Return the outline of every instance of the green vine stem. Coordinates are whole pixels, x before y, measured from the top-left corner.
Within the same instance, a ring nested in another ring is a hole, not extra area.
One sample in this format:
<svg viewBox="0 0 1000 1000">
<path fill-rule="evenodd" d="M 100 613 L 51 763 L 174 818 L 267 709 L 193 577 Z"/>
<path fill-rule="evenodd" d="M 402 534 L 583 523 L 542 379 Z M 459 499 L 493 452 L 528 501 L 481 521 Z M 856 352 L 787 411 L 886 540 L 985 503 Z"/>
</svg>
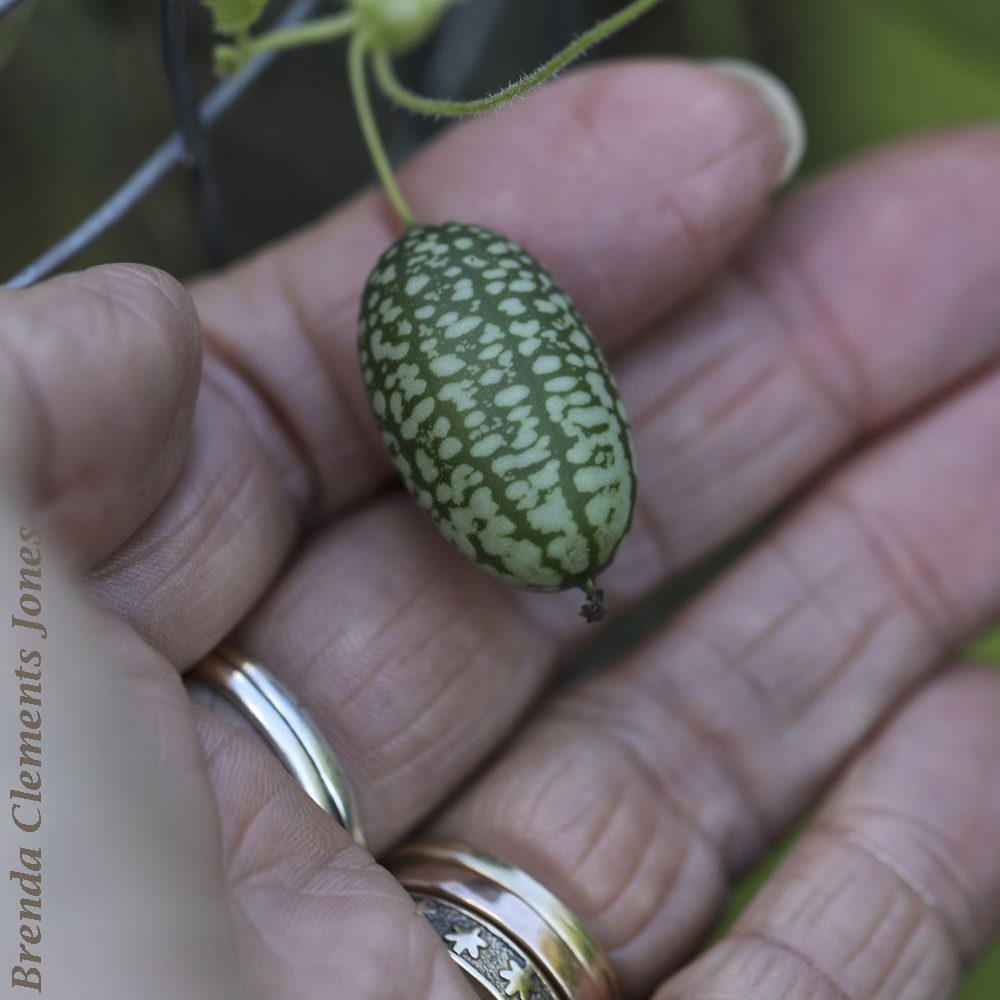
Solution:
<svg viewBox="0 0 1000 1000">
<path fill-rule="evenodd" d="M 370 97 L 366 74 L 366 58 L 369 48 L 368 36 L 358 33 L 351 38 L 348 53 L 349 80 L 356 111 L 371 159 L 387 195 L 407 229 L 417 224 L 416 218 L 399 189 L 387 154 L 379 133 Z"/>
<path fill-rule="evenodd" d="M 391 56 L 418 46 L 456 0 L 351 0 L 351 10 L 250 38 L 249 29 L 265 5 L 261 0 L 205 0 L 215 16 L 217 32 L 230 34 L 234 43 L 216 47 L 216 67 L 222 74 L 233 72 L 258 53 L 318 44 L 350 36 L 348 59 L 350 88 L 366 145 L 378 176 L 392 205 L 408 229 L 417 222 L 397 183 L 378 129 L 372 105 L 367 76 L 369 55 L 377 83 L 386 96 L 400 106 L 420 114 L 438 117 L 470 116 L 496 109 L 546 82 L 590 48 L 632 22 L 663 0 L 635 0 L 594 26 L 530 74 L 497 93 L 478 100 L 455 101 L 427 98 L 407 89 L 395 75 Z"/>
<path fill-rule="evenodd" d="M 248 45 L 252 54 L 267 50 L 276 50 L 323 43 L 344 37 L 353 31 L 357 23 L 357 16 L 353 10 L 273 31 L 249 41 Z"/>
<path fill-rule="evenodd" d="M 628 25 L 663 0 L 635 0 L 597 24 L 579 37 L 533 72 L 499 92 L 478 100 L 462 101 L 442 100 L 424 97 L 406 88 L 395 75 L 389 50 L 376 44 L 373 54 L 373 67 L 378 84 L 386 96 L 401 106 L 420 114 L 438 117 L 459 117 L 477 115 L 500 107 L 545 82 L 596 44 Z"/>
<path fill-rule="evenodd" d="M 246 31 L 238 32 L 234 45 L 221 45 L 216 47 L 215 54 L 216 68 L 223 73 L 233 73 L 260 52 L 289 49 L 328 42 L 347 36 L 357 27 L 357 16 L 354 10 L 273 31 L 251 39 Z"/>
</svg>

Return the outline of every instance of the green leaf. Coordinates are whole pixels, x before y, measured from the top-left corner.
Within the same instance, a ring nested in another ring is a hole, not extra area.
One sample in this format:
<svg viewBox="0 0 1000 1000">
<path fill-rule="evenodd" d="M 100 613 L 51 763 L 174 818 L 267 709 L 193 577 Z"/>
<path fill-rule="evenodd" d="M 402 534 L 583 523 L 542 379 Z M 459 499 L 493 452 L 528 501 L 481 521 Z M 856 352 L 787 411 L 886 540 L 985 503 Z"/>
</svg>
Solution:
<svg viewBox="0 0 1000 1000">
<path fill-rule="evenodd" d="M 203 0 L 213 16 L 214 28 L 217 33 L 233 35 L 246 31 L 257 21 L 267 4 L 267 0 Z"/>
</svg>

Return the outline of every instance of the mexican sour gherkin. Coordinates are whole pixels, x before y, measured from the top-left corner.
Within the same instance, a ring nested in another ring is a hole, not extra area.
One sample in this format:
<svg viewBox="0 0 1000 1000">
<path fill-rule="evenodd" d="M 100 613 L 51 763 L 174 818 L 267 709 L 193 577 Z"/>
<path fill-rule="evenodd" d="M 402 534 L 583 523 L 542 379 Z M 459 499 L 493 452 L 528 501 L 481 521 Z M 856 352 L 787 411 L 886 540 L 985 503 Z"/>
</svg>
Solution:
<svg viewBox="0 0 1000 1000">
<path fill-rule="evenodd" d="M 359 350 L 364 382 L 384 441 L 410 493 L 450 541 L 482 568 L 518 588 L 549 592 L 578 587 L 589 594 L 582 615 L 593 621 L 604 615 L 596 575 L 612 561 L 631 524 L 636 494 L 633 450 L 626 415 L 604 358 L 572 302 L 534 258 L 508 238 L 472 224 L 414 226 L 384 253 L 369 276 L 360 309 Z"/>
</svg>

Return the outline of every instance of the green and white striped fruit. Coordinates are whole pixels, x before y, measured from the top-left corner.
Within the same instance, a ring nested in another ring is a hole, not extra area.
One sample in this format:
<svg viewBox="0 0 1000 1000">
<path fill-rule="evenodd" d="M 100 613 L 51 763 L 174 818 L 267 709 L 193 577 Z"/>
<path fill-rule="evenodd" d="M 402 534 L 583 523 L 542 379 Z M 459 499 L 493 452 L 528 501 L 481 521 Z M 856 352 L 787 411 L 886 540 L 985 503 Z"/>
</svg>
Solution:
<svg viewBox="0 0 1000 1000">
<path fill-rule="evenodd" d="M 631 525 L 636 494 L 633 450 L 626 416 L 605 360 L 573 304 L 531 254 L 504 236 L 467 223 L 413 227 L 384 253 L 369 276 L 360 309 L 359 350 L 364 382 L 385 443 L 410 493 L 457 547 L 482 568 L 514 586 L 539 592 L 579 587 L 589 594 L 583 616 L 596 621 L 603 613 L 595 576 L 612 561 Z"/>
</svg>

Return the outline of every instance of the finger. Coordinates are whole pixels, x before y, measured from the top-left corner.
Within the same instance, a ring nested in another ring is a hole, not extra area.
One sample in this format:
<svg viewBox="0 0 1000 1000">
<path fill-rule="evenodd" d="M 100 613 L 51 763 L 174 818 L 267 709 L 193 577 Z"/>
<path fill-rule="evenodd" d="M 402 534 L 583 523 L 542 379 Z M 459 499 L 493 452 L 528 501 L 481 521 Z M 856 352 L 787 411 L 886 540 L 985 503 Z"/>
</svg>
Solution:
<svg viewBox="0 0 1000 1000">
<path fill-rule="evenodd" d="M 740 1000 L 750 994 L 761 1000 L 862 997 L 878 1000 L 930 1000 L 953 995 L 961 972 L 1000 928 L 1000 733 L 1000 676 L 964 669 L 927 688 L 912 701 L 858 760 L 801 842 L 740 919 L 730 935 L 655 994 L 655 1000 L 685 1000 L 709 996 L 722 1000 Z"/>
<path fill-rule="evenodd" d="M 143 523 L 173 483 L 184 456 L 200 368 L 200 336 L 197 318 L 186 292 L 170 276 L 146 267 L 117 264 L 59 277 L 29 290 L 0 293 L 0 424 L 6 439 L 4 480 L 18 486 L 46 529 L 51 527 L 64 546 L 84 568 L 111 552 Z"/>
<path fill-rule="evenodd" d="M 471 993 L 428 922 L 417 915 L 414 905 L 402 887 L 299 789 L 263 746 L 202 708 L 198 720 L 209 776 L 217 797 L 226 874 L 230 889 L 240 963 L 254 996 L 278 996 L 292 1000 L 325 1000 L 333 994 L 360 998 L 413 996 L 417 1000 L 471 1000 Z"/>
<path fill-rule="evenodd" d="M 99 575 L 97 591 L 177 663 L 190 663 L 232 628 L 272 578 L 302 527 L 364 498 L 393 475 L 364 398 L 356 356 L 356 306 L 368 269 L 394 236 L 381 195 L 367 194 L 314 229 L 199 287 L 195 294 L 212 352 L 221 363 L 209 362 L 196 433 L 199 450 L 171 504 Z M 625 338 L 707 275 L 760 214 L 784 155 L 783 141 L 770 113 L 744 84 L 697 66 L 666 63 L 608 69 L 571 75 L 501 115 L 452 130 L 403 172 L 404 185 L 425 218 L 462 217 L 499 227 L 529 245 L 570 287 L 602 336 Z M 238 595 L 215 584 L 221 579 L 237 583 Z"/>
<path fill-rule="evenodd" d="M 238 636 L 238 643 L 260 658 L 304 699 L 352 775 L 377 851 L 396 840 L 471 772 L 507 734 L 581 632 L 577 610 L 557 598 L 518 594 L 494 584 L 441 543 L 433 528 L 404 496 L 393 494 L 315 539 Z M 941 386 L 961 366 L 970 368 L 1000 346 L 1000 303 L 972 306 L 982 278 L 977 255 L 946 278 L 927 260 L 924 245 L 936 235 L 960 256 L 961 235 L 942 224 L 952 214 L 968 216 L 966 198 L 988 216 L 990 203 L 979 158 L 996 165 L 1000 147 L 985 152 L 980 138 L 967 136 L 928 150 L 924 161 L 907 149 L 826 183 L 816 196 L 831 201 L 822 216 L 833 247 L 843 243 L 840 219 L 853 236 L 855 254 L 870 261 L 868 281 L 878 286 L 883 267 L 920 289 L 937 282 L 943 287 L 923 302 L 926 327 L 915 316 L 904 337 L 886 327 L 897 349 L 891 363 L 872 363 L 871 398 L 897 393 L 895 402 L 870 420 L 889 420 Z M 821 448 L 835 448 L 846 424 L 838 410 L 835 424 L 805 374 L 793 365 L 787 379 L 801 378 L 789 401 L 806 412 L 793 420 L 811 430 L 785 447 L 785 478 L 803 476 L 825 460 Z M 670 568 L 669 554 L 642 536 L 641 532 L 609 574 L 619 606 L 659 583 Z M 870 211 L 872 192 L 904 188 L 917 205 L 944 200 L 942 212 L 920 217 L 912 229 L 897 223 L 902 242 L 884 246 L 882 222 Z M 807 584 L 788 574 L 757 595 L 754 582 L 742 584 L 735 601 L 754 596 L 754 617 L 781 615 Z M 947 436 L 953 434 L 989 469 L 993 445 L 961 424 L 938 435 L 929 451 L 955 451 Z M 672 450 L 647 439 L 641 482 L 676 461 Z M 768 411 L 758 424 L 762 433 L 792 418 L 788 400 L 762 397 L 757 404 Z M 738 420 L 727 427 L 716 474 L 720 480 L 731 473 L 726 459 L 740 447 Z M 749 499 L 733 484 L 732 507 L 747 510 L 766 501 L 764 477 Z M 691 404 L 709 410 L 737 375 L 731 372 L 705 388 L 708 399 Z M 855 322 L 877 333 L 877 296 L 873 292 L 872 315 L 858 315 Z M 756 448 L 758 423 L 752 410 L 741 421 L 751 435 L 745 447 Z M 929 497 L 923 477 L 914 469 L 908 481 L 918 497 Z M 940 500 L 943 510 L 954 510 L 962 489 L 957 484 Z M 697 515 L 697 504 L 679 504 L 678 525 Z M 1000 272 L 1000 249 L 983 247 L 987 264 Z M 788 685 L 809 683 L 812 674 L 790 668 Z M 761 327 L 766 358 L 780 333 Z M 912 371 L 905 393 L 893 383 L 900 368 Z M 805 342 L 826 329 L 805 326 L 794 333 Z M 943 326 L 947 304 L 955 305 L 958 323 Z M 813 252 L 835 257 L 816 232 Z M 659 482 L 644 505 L 657 510 Z M 698 334 L 710 340 L 717 330 L 706 322 Z M 801 210 L 812 217 L 814 196 L 807 196 Z M 869 341 L 873 357 L 883 350 L 872 335 Z M 982 489 L 967 470 L 967 489 Z M 856 537 L 850 555 L 865 554 Z M 776 596 L 773 608 L 762 602 L 769 592 Z M 671 355 L 666 352 L 661 365 L 671 370 Z M 749 337 L 743 350 L 750 351 L 757 338 Z M 1000 226 L 1000 203 L 991 217 Z M 964 171 L 966 184 L 951 184 Z M 794 214 L 780 225 L 795 226 Z"/>
<path fill-rule="evenodd" d="M 236 633 L 232 642 L 275 672 L 306 706 L 349 774 L 370 847 L 377 853 L 386 849 L 474 770 L 536 696 L 557 656 L 552 642 L 521 614 L 511 591 L 470 565 L 460 553 L 442 544 L 436 529 L 407 496 L 396 491 L 314 539 L 262 605 Z"/>
<path fill-rule="evenodd" d="M 824 483 L 810 501 L 666 630 L 617 669 L 566 692 L 513 744 L 512 751 L 451 808 L 440 829 L 519 864 L 578 911 L 605 943 L 630 989 L 640 995 L 686 955 L 718 911 L 728 879 L 741 871 L 806 807 L 836 767 L 900 697 L 1000 610 L 1000 512 L 993 500 L 1000 483 L 995 443 L 1000 432 L 1000 373 L 993 373 L 954 401 L 891 438 Z"/>
<path fill-rule="evenodd" d="M 640 501 L 632 536 L 602 581 L 613 600 L 631 600 L 739 532 L 845 452 L 996 359 L 1000 350 L 1000 245 L 994 235 L 1000 227 L 1000 135 L 982 129 L 910 141 L 838 172 L 790 199 L 764 227 L 732 268 L 681 315 L 669 318 L 617 361 L 617 376 L 632 423 L 640 482 Z M 546 620 L 556 628 L 567 620 L 568 600 L 545 601 Z"/>
</svg>

